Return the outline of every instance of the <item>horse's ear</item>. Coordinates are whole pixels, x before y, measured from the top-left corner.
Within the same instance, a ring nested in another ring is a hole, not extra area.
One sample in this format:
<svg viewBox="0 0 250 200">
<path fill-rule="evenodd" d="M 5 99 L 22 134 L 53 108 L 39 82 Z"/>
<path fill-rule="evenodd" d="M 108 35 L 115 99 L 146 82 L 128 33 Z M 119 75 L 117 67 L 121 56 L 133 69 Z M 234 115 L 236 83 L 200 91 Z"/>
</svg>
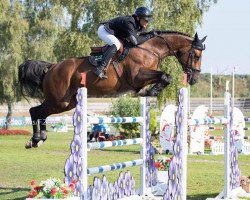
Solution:
<svg viewBox="0 0 250 200">
<path fill-rule="evenodd" d="M 202 39 L 201 40 L 202 44 L 206 39 L 207 36 L 206 36 Z"/>
<path fill-rule="evenodd" d="M 198 35 L 196 31 L 194 38 L 194 41 L 199 41 Z"/>
</svg>

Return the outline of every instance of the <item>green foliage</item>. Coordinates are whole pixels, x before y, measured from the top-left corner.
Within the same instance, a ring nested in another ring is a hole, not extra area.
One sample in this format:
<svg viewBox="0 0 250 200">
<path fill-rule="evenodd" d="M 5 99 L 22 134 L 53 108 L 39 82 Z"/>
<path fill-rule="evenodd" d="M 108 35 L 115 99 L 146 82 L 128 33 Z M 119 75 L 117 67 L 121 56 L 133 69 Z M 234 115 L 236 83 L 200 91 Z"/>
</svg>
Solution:
<svg viewBox="0 0 250 200">
<path fill-rule="evenodd" d="M 139 98 L 132 98 L 128 96 L 123 96 L 121 97 L 112 103 L 112 106 L 110 110 L 110 114 L 117 117 L 125 117 L 140 116 L 140 102 Z M 136 123 L 129 123 L 127 124 L 115 124 L 113 125 L 117 128 L 122 132 L 129 138 L 135 137 L 139 134 L 140 128 L 140 124 Z"/>
<path fill-rule="evenodd" d="M 14 102 L 19 99 L 19 91 L 17 85 L 18 80 L 17 77 L 17 70 L 16 66 L 22 61 L 22 52 L 25 45 L 25 39 L 24 35 L 27 31 L 28 27 L 26 20 L 19 17 L 24 13 L 24 11 L 20 4 L 14 1 L 11 5 L 9 0 L 4 0 L 0 2 L 0 77 L 1 75 L 0 83 L 0 103 Z"/>
<path fill-rule="evenodd" d="M 82 57 L 89 54 L 90 52 L 91 40 L 85 35 L 78 31 L 71 32 L 67 31 L 60 33 L 58 39 L 55 43 L 54 50 L 54 52 L 57 58 L 57 60 L 61 60 L 65 58 L 74 57 Z"/>
<path fill-rule="evenodd" d="M 149 129 L 151 133 L 151 134 L 155 134 L 157 129 L 158 124 L 157 123 L 157 111 L 156 113 L 154 109 L 150 109 L 150 116 Z"/>
<path fill-rule="evenodd" d="M 140 116 L 140 99 L 138 98 L 133 98 L 127 95 L 128 96 L 123 96 L 112 102 L 112 106 L 109 113 L 110 114 L 114 116 L 125 117 Z M 139 137 L 140 135 L 140 124 L 134 124 L 128 123 L 130 124 L 116 124 L 112 125 L 114 126 L 122 132 L 129 138 L 134 137 Z M 150 118 L 149 129 L 153 135 L 155 133 L 158 125 L 157 122 L 157 114 L 158 114 L 154 109 L 150 109 Z"/>
<path fill-rule="evenodd" d="M 49 0 L 39 1 L 32 0 L 30 1 L 23 1 L 23 8 L 25 12 L 23 17 L 29 25 L 29 29 L 26 35 L 25 34 L 26 40 L 26 48 L 24 53 L 23 51 L 23 56 L 24 60 L 29 59 L 35 59 L 42 60 L 50 62 L 55 62 L 56 58 L 53 52 L 54 46 L 59 33 L 63 28 L 60 24 L 61 22 L 63 10 L 60 6 L 51 4 Z"/>
</svg>

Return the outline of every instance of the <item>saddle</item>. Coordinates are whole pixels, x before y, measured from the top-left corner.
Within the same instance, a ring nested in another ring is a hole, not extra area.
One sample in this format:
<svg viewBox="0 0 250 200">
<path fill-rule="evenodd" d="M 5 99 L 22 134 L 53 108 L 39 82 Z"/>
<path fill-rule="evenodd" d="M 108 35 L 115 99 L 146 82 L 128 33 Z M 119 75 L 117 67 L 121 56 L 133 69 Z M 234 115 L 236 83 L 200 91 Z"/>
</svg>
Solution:
<svg viewBox="0 0 250 200">
<path fill-rule="evenodd" d="M 108 46 L 109 45 L 104 45 L 106 46 L 91 47 L 91 52 L 89 57 L 89 61 L 94 67 L 98 66 L 98 63 L 102 60 L 103 54 Z M 120 62 L 125 59 L 129 52 L 129 46 L 126 45 L 122 45 L 120 49 L 119 49 L 115 55 L 111 60 L 111 62 Z"/>
</svg>

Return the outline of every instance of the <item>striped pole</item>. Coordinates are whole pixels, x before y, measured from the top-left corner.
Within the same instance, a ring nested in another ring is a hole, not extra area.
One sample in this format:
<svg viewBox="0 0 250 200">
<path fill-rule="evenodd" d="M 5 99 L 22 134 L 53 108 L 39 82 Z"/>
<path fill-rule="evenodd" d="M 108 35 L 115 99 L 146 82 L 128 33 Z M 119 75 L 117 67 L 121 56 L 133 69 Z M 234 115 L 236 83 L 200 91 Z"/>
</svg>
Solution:
<svg viewBox="0 0 250 200">
<path fill-rule="evenodd" d="M 250 117 L 246 117 L 244 118 L 246 122 L 250 122 Z"/>
<path fill-rule="evenodd" d="M 90 168 L 87 169 L 87 174 L 89 175 L 101 173 L 111 171 L 118 170 L 123 168 L 130 167 L 134 166 L 143 165 L 143 161 L 142 159 L 138 159 L 136 160 L 123 162 L 121 163 L 117 163 L 109 165 L 101 166 Z"/>
<path fill-rule="evenodd" d="M 128 145 L 141 144 L 143 143 L 143 139 L 141 138 L 135 138 L 133 139 L 120 140 L 108 141 L 100 142 L 88 143 L 87 145 L 89 150 L 90 149 L 98 149 L 110 147 L 119 146 L 124 146 Z"/>
<path fill-rule="evenodd" d="M 226 118 L 207 118 L 203 119 L 190 119 L 188 120 L 188 124 L 189 126 L 196 125 L 201 125 L 216 124 L 226 124 L 228 123 L 228 119 Z"/>
<path fill-rule="evenodd" d="M 91 124 L 99 124 L 106 123 L 104 124 L 111 123 L 140 123 L 144 121 L 143 117 L 88 117 L 88 118 L 87 122 Z"/>
<path fill-rule="evenodd" d="M 211 130 L 224 130 L 226 128 L 222 127 L 208 127 L 210 131 Z M 243 130 L 250 130 L 250 127 L 244 127 Z"/>
</svg>

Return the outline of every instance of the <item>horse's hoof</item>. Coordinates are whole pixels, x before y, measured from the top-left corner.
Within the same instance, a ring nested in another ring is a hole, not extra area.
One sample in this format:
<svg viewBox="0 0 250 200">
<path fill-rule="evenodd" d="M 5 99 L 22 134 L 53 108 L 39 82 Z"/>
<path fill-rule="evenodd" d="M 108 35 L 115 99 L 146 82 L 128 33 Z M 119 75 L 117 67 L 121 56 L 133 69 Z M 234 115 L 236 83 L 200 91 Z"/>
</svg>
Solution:
<svg viewBox="0 0 250 200">
<path fill-rule="evenodd" d="M 31 140 L 30 140 L 26 142 L 25 147 L 27 149 L 34 148 L 38 147 L 38 143 L 41 141 L 37 142 L 37 143 Z"/>
<path fill-rule="evenodd" d="M 141 89 L 138 93 L 139 96 L 144 97 L 148 96 L 148 90 L 146 89 Z"/>
<path fill-rule="evenodd" d="M 154 97 L 158 96 L 159 92 L 154 90 L 151 90 L 148 92 L 148 96 L 153 97 Z"/>
<path fill-rule="evenodd" d="M 32 137 L 29 141 L 26 142 L 25 147 L 27 149 L 39 147 L 43 142 L 44 141 L 39 139 L 41 138 L 36 138 Z"/>
<path fill-rule="evenodd" d="M 33 148 L 32 147 L 32 141 L 30 140 L 26 142 L 25 147 L 27 149 Z"/>
</svg>

